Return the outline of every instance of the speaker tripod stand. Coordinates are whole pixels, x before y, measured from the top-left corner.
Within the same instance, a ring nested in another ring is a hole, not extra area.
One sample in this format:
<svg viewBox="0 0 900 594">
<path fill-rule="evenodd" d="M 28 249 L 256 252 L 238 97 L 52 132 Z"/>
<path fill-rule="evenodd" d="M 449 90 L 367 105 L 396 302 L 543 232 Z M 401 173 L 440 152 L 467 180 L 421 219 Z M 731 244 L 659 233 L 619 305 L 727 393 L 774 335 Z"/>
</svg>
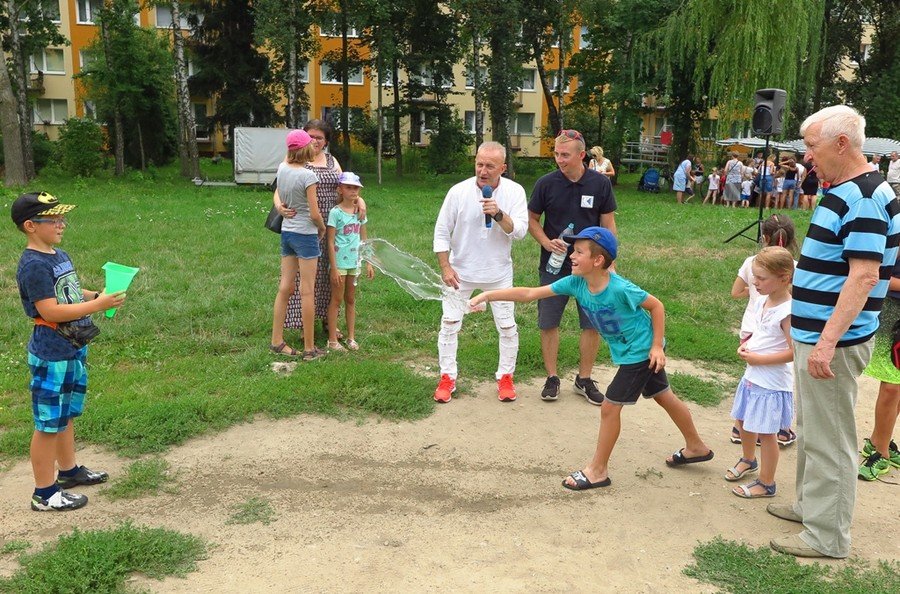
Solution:
<svg viewBox="0 0 900 594">
<path fill-rule="evenodd" d="M 765 191 L 760 192 L 758 211 L 758 220 L 749 224 L 724 241 L 723 243 L 728 243 L 739 237 L 744 237 L 759 244 L 761 237 L 761 226 L 763 222 L 763 215 L 766 204 Z M 759 176 L 763 191 L 766 185 L 764 173 L 766 173 L 766 167 L 768 152 L 770 135 L 765 135 L 766 141 L 762 159 L 762 170 Z M 747 231 L 751 230 L 755 226 L 757 229 L 756 238 L 746 235 Z"/>
</svg>

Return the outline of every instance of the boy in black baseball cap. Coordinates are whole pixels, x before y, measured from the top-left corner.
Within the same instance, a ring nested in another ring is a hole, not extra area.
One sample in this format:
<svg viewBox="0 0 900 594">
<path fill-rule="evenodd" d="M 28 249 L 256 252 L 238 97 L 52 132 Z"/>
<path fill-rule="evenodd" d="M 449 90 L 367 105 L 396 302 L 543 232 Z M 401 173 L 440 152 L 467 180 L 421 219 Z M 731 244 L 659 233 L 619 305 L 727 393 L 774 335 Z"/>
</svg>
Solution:
<svg viewBox="0 0 900 594">
<path fill-rule="evenodd" d="M 124 292 L 109 294 L 103 292 L 82 290 L 73 265 L 68 255 L 57 247 L 68 224 L 64 215 L 76 206 L 62 203 L 45 191 L 20 195 L 12 205 L 11 219 L 27 238 L 27 244 L 18 264 L 16 280 L 25 314 L 34 320 L 32 336 L 28 343 L 28 365 L 32 375 L 30 384 L 35 428 L 31 441 L 30 454 L 35 483 L 31 506 L 34 511 L 63 511 L 77 509 L 87 504 L 87 497 L 62 490 L 77 485 L 91 485 L 105 482 L 109 475 L 76 464 L 73 420 L 82 414 L 87 386 L 86 343 L 98 333 L 90 318 L 91 314 L 122 305 L 125 299 Z"/>
</svg>

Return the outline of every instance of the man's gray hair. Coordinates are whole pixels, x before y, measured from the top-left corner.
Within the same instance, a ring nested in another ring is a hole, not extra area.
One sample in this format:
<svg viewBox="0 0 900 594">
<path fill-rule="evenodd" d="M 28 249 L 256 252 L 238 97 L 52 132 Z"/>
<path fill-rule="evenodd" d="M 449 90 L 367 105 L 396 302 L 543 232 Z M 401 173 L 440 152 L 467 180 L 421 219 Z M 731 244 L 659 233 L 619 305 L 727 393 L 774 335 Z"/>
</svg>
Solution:
<svg viewBox="0 0 900 594">
<path fill-rule="evenodd" d="M 812 125 L 818 123 L 822 124 L 820 135 L 824 138 L 836 138 L 843 133 L 848 139 L 852 147 L 860 150 L 865 140 L 865 118 L 852 107 L 845 105 L 836 105 L 824 108 L 808 117 L 799 128 L 801 136 L 805 135 L 807 129 Z"/>
<path fill-rule="evenodd" d="M 504 162 L 506 161 L 506 149 L 501 143 L 494 141 L 486 141 L 479 146 L 476 155 L 481 152 L 486 150 L 491 151 L 499 152 L 501 155 Z"/>
</svg>

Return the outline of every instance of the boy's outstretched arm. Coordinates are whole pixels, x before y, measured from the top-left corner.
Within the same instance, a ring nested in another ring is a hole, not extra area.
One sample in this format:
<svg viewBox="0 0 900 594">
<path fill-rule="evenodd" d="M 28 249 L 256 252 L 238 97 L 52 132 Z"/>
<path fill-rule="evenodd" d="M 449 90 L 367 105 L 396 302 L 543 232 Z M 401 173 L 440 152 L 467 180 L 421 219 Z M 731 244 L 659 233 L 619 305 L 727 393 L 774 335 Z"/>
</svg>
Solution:
<svg viewBox="0 0 900 594">
<path fill-rule="evenodd" d="M 43 299 L 35 302 L 34 304 L 41 318 L 48 322 L 67 322 L 80 319 L 86 316 L 111 308 L 119 308 L 124 302 L 126 297 L 125 290 L 109 294 L 100 291 L 96 298 L 86 302 L 71 304 L 59 304 L 55 298 Z"/>
<path fill-rule="evenodd" d="M 648 294 L 647 298 L 641 303 L 641 307 L 647 310 L 650 315 L 653 334 L 653 339 L 649 354 L 650 360 L 650 366 L 655 373 L 665 368 L 666 358 L 663 348 L 665 331 L 665 312 L 664 307 L 661 301 L 653 296 Z"/>
<path fill-rule="evenodd" d="M 474 307 L 483 303 L 494 301 L 530 302 L 536 300 L 554 296 L 555 294 L 549 285 L 539 287 L 516 287 L 486 291 L 481 293 L 469 300 L 470 307 Z"/>
</svg>

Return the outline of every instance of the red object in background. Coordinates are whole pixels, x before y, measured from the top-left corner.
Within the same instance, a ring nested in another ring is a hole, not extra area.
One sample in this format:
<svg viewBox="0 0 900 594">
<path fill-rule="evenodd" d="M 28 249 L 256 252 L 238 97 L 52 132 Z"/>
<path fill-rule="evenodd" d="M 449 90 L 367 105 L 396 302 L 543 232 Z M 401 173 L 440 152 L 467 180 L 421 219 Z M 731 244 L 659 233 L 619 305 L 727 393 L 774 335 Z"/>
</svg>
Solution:
<svg viewBox="0 0 900 594">
<path fill-rule="evenodd" d="M 660 143 L 664 145 L 672 145 L 673 135 L 672 131 L 662 131 L 660 134 Z"/>
</svg>

